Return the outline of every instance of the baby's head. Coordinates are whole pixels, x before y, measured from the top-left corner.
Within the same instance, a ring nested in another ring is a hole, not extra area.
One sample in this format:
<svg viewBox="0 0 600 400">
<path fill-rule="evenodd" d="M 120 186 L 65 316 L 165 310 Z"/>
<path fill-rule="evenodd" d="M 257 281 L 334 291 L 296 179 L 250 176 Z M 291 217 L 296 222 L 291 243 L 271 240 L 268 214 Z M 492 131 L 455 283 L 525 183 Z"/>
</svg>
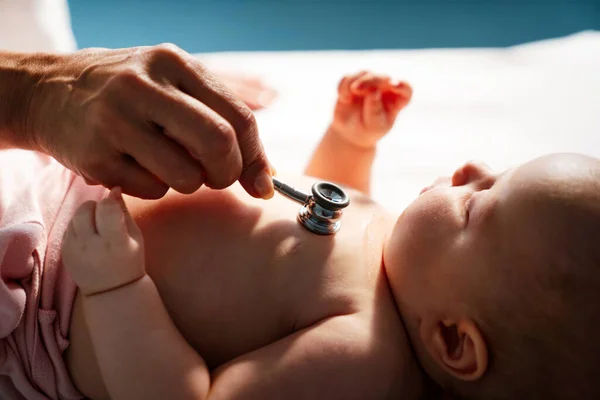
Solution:
<svg viewBox="0 0 600 400">
<path fill-rule="evenodd" d="M 600 358 L 600 160 L 573 154 L 542 157 L 497 176 L 481 164 L 469 163 L 457 170 L 448 185 L 438 185 L 422 193 L 405 211 L 399 219 L 385 247 L 384 262 L 391 286 L 416 354 L 426 372 L 448 392 L 465 399 L 600 398 L 599 362 Z"/>
</svg>

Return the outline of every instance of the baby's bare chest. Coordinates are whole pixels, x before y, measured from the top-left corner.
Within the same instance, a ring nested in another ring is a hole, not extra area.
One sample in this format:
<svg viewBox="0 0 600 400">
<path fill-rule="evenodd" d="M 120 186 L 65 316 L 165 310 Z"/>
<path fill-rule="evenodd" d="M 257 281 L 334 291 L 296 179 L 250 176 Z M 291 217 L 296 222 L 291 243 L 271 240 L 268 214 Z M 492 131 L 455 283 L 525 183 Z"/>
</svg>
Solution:
<svg viewBox="0 0 600 400">
<path fill-rule="evenodd" d="M 373 222 L 373 211 L 360 204 L 345 213 L 341 231 L 334 236 L 319 236 L 305 230 L 295 219 L 299 206 L 283 198 L 252 201 L 233 191 L 206 194 L 195 198 L 178 197 L 155 208 L 141 212 L 138 221 L 144 234 L 148 271 L 156 283 L 168 311 L 179 329 L 211 366 L 215 367 L 239 355 L 268 344 L 331 315 L 354 312 L 371 305 L 381 265 L 382 232 Z"/>
</svg>

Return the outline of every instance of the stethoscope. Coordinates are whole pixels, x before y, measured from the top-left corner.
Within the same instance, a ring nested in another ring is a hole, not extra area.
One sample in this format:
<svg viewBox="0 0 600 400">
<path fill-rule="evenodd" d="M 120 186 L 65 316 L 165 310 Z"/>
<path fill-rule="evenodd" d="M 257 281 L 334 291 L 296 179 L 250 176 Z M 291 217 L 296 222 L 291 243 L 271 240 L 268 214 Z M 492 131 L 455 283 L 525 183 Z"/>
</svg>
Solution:
<svg viewBox="0 0 600 400">
<path fill-rule="evenodd" d="M 276 190 L 292 200 L 302 204 L 297 217 L 298 221 L 306 228 L 314 233 L 324 235 L 331 235 L 336 233 L 341 228 L 341 220 L 342 210 L 349 205 L 349 198 L 342 188 L 332 183 L 323 181 L 313 184 L 312 189 L 312 195 L 306 194 L 288 185 L 273 177 L 273 183 Z"/>
</svg>

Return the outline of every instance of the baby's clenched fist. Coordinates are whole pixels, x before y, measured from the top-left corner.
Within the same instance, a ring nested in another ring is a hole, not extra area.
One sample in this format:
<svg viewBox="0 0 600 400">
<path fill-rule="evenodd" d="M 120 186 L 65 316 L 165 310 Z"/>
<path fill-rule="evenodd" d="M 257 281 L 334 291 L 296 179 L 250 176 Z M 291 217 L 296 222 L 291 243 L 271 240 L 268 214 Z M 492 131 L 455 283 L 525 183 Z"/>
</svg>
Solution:
<svg viewBox="0 0 600 400">
<path fill-rule="evenodd" d="M 113 188 L 108 196 L 99 202 L 89 201 L 80 206 L 73 217 L 65 233 L 62 245 L 62 260 L 65 267 L 83 295 L 88 296 L 112 290 L 124 286 L 145 276 L 143 236 L 128 212 L 122 198 L 120 188 Z"/>
<path fill-rule="evenodd" d="M 341 81 L 338 88 L 339 95 L 334 114 L 334 120 L 332 124 L 332 129 L 343 138 L 360 147 L 371 148 L 391 129 L 398 114 L 410 101 L 412 94 L 412 89 L 410 85 L 404 82 L 393 83 L 388 76 L 375 74 L 367 71 L 344 77 Z"/>
</svg>

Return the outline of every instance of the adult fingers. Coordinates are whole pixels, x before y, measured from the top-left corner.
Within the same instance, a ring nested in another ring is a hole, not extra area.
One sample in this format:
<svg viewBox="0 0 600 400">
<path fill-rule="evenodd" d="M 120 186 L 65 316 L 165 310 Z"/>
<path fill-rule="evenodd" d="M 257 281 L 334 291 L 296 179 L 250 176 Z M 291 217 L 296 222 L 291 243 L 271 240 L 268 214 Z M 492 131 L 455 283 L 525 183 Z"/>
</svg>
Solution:
<svg viewBox="0 0 600 400">
<path fill-rule="evenodd" d="M 144 168 L 139 165 L 136 160 L 129 156 L 124 154 L 120 154 L 112 157 L 104 166 L 104 168 L 98 169 L 90 177 L 96 181 L 103 182 L 104 186 L 111 188 L 117 186 L 122 187 L 124 193 L 137 197 L 145 199 L 157 199 L 162 197 L 167 192 L 169 187 L 161 180 Z"/>
<path fill-rule="evenodd" d="M 242 167 L 239 181 L 248 193 L 255 197 L 268 198 L 274 196 L 269 163 L 258 135 L 257 125 L 251 110 L 238 99 L 224 86 L 218 82 L 211 73 L 192 57 L 188 55 L 184 59 L 184 68 L 175 78 L 175 84 L 191 96 L 200 101 L 226 120 L 233 128 L 242 160 Z"/>
<path fill-rule="evenodd" d="M 123 122 L 120 134 L 116 137 L 119 143 L 115 144 L 124 152 L 128 154 L 136 160 L 138 164 L 178 192 L 189 194 L 197 190 L 205 182 L 204 173 L 200 163 L 193 158 L 188 151 L 165 135 L 155 124 L 143 123 L 137 125 Z"/>
<path fill-rule="evenodd" d="M 183 56 L 179 57 L 171 46 L 158 46 L 139 53 L 144 59 L 144 70 L 140 72 L 134 68 L 120 73 L 108 96 L 107 102 L 120 104 L 120 108 L 132 113 L 131 119 L 137 125 L 144 122 L 158 125 L 169 138 L 177 143 L 204 166 L 207 184 L 212 187 L 221 188 L 228 186 L 240 176 L 242 169 L 242 157 L 234 129 L 226 119 L 210 107 L 183 91 L 177 81 L 184 70 Z M 129 144 L 125 149 L 120 148 L 116 149 L 127 154 L 136 153 L 137 162 L 155 171 L 165 160 L 153 160 L 160 146 L 149 153 L 146 146 L 146 152 Z M 167 165 L 161 170 L 157 171 L 159 179 L 164 178 L 170 182 L 174 179 L 170 176 L 176 173 L 177 165 Z M 182 190 L 186 192 L 192 191 L 189 187 L 200 186 L 184 182 Z M 113 134 L 112 145 L 121 140 Z M 129 193 L 131 186 L 123 185 L 124 192 Z M 105 129 L 109 135 L 112 129 Z M 121 99 L 129 99 L 125 104 Z M 176 163 L 171 156 L 171 163 Z M 100 121 L 99 126 L 106 124 Z M 166 170 L 171 171 L 165 175 Z"/>
<path fill-rule="evenodd" d="M 155 94 L 155 99 L 145 107 L 149 118 L 162 127 L 164 134 L 179 144 L 189 152 L 191 156 L 200 162 L 206 174 L 206 184 L 211 187 L 220 189 L 228 186 L 237 180 L 242 170 L 242 157 L 235 131 L 228 121 L 209 107 L 192 97 L 179 91 L 172 90 Z"/>
</svg>

